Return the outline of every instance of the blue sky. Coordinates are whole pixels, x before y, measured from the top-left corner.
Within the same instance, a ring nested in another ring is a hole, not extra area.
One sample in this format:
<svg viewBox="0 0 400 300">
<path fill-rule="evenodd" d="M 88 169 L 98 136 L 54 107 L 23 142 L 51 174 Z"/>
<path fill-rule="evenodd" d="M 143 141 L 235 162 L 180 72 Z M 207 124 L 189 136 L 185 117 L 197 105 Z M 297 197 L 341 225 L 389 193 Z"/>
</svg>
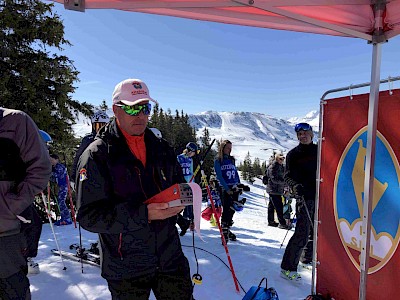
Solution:
<svg viewBox="0 0 400 300">
<path fill-rule="evenodd" d="M 147 83 L 152 97 L 158 100 L 163 109 L 179 110 L 189 114 L 199 113 L 207 110 L 259 112 L 282 118 L 297 116 L 302 117 L 310 111 L 319 109 L 319 99 L 327 90 L 370 81 L 372 47 L 365 40 L 248 27 L 113 10 L 88 10 L 84 13 L 65 10 L 62 5 L 56 3 L 54 9 L 61 17 L 65 26 L 65 36 L 74 46 L 65 48 L 64 54 L 74 61 L 74 65 L 80 73 L 76 91 L 73 98 L 82 102 L 86 101 L 98 105 L 103 99 L 111 106 L 111 95 L 115 85 L 126 78 L 140 78 Z M 382 46 L 382 57 L 381 78 L 400 75 L 399 66 L 400 38 L 396 37 Z M 388 89 L 386 84 L 381 89 Z"/>
</svg>

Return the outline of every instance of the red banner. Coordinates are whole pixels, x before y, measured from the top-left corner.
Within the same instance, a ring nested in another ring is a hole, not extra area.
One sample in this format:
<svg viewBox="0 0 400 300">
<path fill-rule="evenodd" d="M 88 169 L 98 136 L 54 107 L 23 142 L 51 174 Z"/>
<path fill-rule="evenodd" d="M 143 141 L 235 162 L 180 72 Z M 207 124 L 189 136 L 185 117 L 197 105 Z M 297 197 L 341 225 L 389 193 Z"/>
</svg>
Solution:
<svg viewBox="0 0 400 300">
<path fill-rule="evenodd" d="M 348 97 L 327 100 L 323 110 L 323 136 L 320 174 L 321 180 L 319 202 L 319 221 L 317 247 L 317 259 L 320 263 L 317 267 L 317 293 L 330 296 L 337 300 L 358 299 L 360 280 L 360 256 L 361 250 L 364 182 L 367 143 L 368 104 L 369 94 L 354 95 L 352 100 Z M 379 102 L 374 183 L 374 191 L 372 202 L 371 237 L 369 266 L 367 284 L 367 299 L 395 299 L 399 289 L 400 277 L 400 169 L 399 165 L 400 151 L 400 90 L 393 90 L 393 95 L 389 95 L 389 91 L 381 92 Z"/>
</svg>

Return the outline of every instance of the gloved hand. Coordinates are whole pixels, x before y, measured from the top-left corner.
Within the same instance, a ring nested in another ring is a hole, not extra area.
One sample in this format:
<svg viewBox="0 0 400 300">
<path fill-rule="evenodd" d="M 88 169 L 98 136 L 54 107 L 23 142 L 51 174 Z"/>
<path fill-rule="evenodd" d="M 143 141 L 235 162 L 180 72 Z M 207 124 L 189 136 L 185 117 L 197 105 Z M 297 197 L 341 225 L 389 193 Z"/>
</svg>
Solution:
<svg viewBox="0 0 400 300">
<path fill-rule="evenodd" d="M 293 188 L 293 192 L 295 196 L 295 198 L 302 198 L 304 195 L 304 186 L 301 184 L 295 184 Z"/>
<path fill-rule="evenodd" d="M 231 190 L 234 192 L 238 192 L 239 191 L 239 187 L 238 189 L 237 185 L 233 185 L 235 186 L 232 186 Z"/>
</svg>

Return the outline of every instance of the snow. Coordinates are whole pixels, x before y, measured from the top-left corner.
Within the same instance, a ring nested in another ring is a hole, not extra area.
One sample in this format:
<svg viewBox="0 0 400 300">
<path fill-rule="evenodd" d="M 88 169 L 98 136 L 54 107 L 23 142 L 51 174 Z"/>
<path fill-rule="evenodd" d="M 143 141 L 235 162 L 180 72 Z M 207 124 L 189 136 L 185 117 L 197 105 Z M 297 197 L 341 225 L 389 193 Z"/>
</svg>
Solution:
<svg viewBox="0 0 400 300">
<path fill-rule="evenodd" d="M 237 236 L 237 241 L 228 243 L 228 249 L 238 281 L 245 291 L 258 284 L 263 277 L 267 277 L 269 286 L 275 288 L 281 300 L 288 300 L 303 299 L 311 293 L 311 271 L 298 267 L 303 279 L 301 283 L 296 283 L 285 280 L 279 276 L 281 260 L 286 246 L 295 229 L 290 230 L 281 249 L 280 246 L 287 231 L 282 229 L 267 226 L 267 212 L 265 188 L 260 179 L 256 179 L 253 185 L 249 184 L 251 191 L 243 194 L 247 199 L 244 210 L 235 214 L 232 230 Z M 57 247 L 49 224 L 44 224 L 40 241 L 38 255 L 35 260 L 40 266 L 40 274 L 30 276 L 32 299 L 55 299 L 59 300 L 80 299 L 92 300 L 111 299 L 107 284 L 100 274 L 100 267 L 84 264 L 82 274 L 81 263 L 64 259 L 64 263 L 67 269 L 63 271 L 63 264 L 60 257 L 52 254 L 50 250 Z M 201 232 L 204 242 L 195 235 L 194 240 L 196 254 L 194 255 L 192 244 L 193 239 L 192 232 L 188 232 L 181 240 L 185 254 L 191 265 L 191 275 L 198 273 L 202 276 L 202 284 L 194 286 L 194 299 L 199 300 L 231 300 L 242 299 L 245 293 L 240 287 L 240 293 L 236 292 L 231 273 L 226 265 L 229 265 L 224 247 L 222 246 L 218 227 L 211 227 L 209 223 L 202 219 L 201 224 Z M 79 230 L 72 225 L 53 227 L 61 250 L 69 251 L 69 244 L 79 243 Z M 97 240 L 97 235 L 86 231 L 82 229 L 82 241 L 85 248 Z M 198 261 L 199 270 L 196 270 L 196 256 Z M 150 300 L 156 299 L 151 295 Z"/>
</svg>

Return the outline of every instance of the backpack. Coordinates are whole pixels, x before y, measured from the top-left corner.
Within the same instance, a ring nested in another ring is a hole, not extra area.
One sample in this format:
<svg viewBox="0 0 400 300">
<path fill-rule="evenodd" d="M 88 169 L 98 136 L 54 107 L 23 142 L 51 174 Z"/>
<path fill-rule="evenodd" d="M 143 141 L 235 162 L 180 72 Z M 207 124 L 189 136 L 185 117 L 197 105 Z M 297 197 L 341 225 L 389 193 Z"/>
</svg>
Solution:
<svg viewBox="0 0 400 300">
<path fill-rule="evenodd" d="M 262 181 L 264 185 L 267 185 L 268 184 L 269 174 L 269 169 L 270 165 L 268 165 L 265 171 L 265 173 L 263 177 L 262 176 Z"/>
<path fill-rule="evenodd" d="M 248 291 L 242 300 L 280 300 L 276 291 L 273 287 L 267 288 L 267 279 L 265 276 L 260 282 L 258 286 L 252 286 Z M 265 288 L 260 287 L 265 279 L 266 284 Z"/>
</svg>

